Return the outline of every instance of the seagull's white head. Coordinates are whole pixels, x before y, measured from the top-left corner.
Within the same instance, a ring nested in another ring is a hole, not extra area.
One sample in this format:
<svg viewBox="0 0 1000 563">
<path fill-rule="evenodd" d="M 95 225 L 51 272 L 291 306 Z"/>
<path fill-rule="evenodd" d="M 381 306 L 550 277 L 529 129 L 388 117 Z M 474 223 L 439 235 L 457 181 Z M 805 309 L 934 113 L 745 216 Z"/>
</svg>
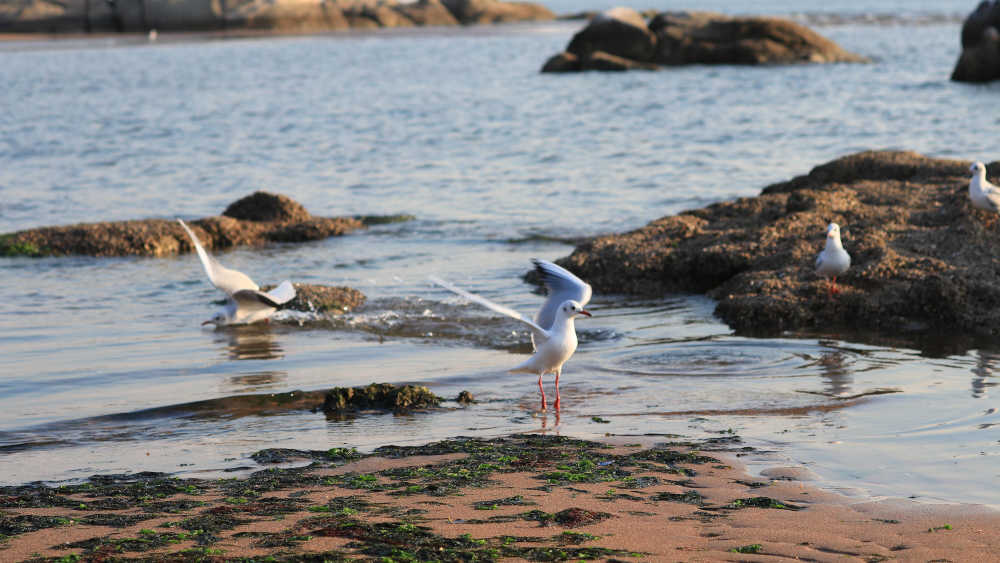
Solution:
<svg viewBox="0 0 1000 563">
<path fill-rule="evenodd" d="M 827 239 L 834 238 L 838 240 L 840 239 L 840 228 L 838 224 L 831 222 L 827 228 Z"/>
<path fill-rule="evenodd" d="M 217 328 L 225 325 L 229 323 L 230 318 L 226 311 L 223 310 L 218 312 L 211 318 L 203 322 L 202 326 L 210 324 L 214 324 Z"/>
<path fill-rule="evenodd" d="M 566 300 L 560 306 L 560 313 L 567 318 L 574 318 L 580 315 L 591 317 L 591 313 L 584 309 L 582 305 L 576 301 L 572 300 Z"/>
<path fill-rule="evenodd" d="M 985 175 L 986 170 L 985 165 L 981 162 L 976 161 L 970 167 L 969 171 L 975 176 Z"/>
</svg>

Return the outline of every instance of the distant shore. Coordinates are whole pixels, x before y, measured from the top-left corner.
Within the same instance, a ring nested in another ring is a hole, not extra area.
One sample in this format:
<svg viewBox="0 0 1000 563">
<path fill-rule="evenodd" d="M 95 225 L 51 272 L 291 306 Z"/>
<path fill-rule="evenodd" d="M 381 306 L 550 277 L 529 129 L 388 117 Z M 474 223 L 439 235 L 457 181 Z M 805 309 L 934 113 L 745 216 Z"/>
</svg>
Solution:
<svg viewBox="0 0 1000 563">
<path fill-rule="evenodd" d="M 860 502 L 808 486 L 792 471 L 776 471 L 772 480 L 749 477 L 736 458 L 747 450 L 734 435 L 697 442 L 671 442 L 670 436 L 612 437 L 596 442 L 544 435 L 524 434 L 485 440 L 462 438 L 413 447 L 386 446 L 367 456 L 345 448 L 317 451 L 274 449 L 255 453 L 253 459 L 269 467 L 239 479 L 177 479 L 165 474 L 114 475 L 53 489 L 39 485 L 0 488 L 4 542 L 0 547 L 4 559 L 43 561 L 79 555 L 84 558 L 137 557 L 156 562 L 200 555 L 212 558 L 269 557 L 284 561 L 319 555 L 331 560 L 365 557 L 386 560 L 538 560 L 596 559 L 627 561 L 759 559 L 781 557 L 823 561 L 835 558 L 986 561 L 1000 549 L 1000 537 L 990 532 L 1000 523 L 1000 513 L 973 505 L 927 505 L 900 501 Z"/>
</svg>

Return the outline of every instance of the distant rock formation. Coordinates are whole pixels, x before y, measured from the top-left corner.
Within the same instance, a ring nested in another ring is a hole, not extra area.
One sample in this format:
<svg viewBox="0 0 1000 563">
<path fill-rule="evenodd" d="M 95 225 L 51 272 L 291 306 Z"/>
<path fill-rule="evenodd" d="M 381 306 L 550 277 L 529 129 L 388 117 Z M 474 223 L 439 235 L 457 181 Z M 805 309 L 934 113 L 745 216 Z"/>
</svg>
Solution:
<svg viewBox="0 0 1000 563">
<path fill-rule="evenodd" d="M 985 82 L 1000 79 L 1000 1 L 982 1 L 977 8 L 968 16 L 963 25 L 961 35 L 962 51 L 951 76 L 951 80 L 963 82 Z"/>
<path fill-rule="evenodd" d="M 735 329 L 756 333 L 808 328 L 828 331 L 846 327 L 865 327 L 894 334 L 900 331 L 952 330 L 967 334 L 1000 334 L 1000 283 L 996 250 L 1000 245 L 1000 222 L 995 214 L 975 209 L 968 200 L 969 162 L 929 158 L 912 152 L 870 151 L 846 156 L 814 168 L 809 174 L 766 187 L 759 196 L 736 199 L 661 218 L 631 232 L 599 237 L 583 244 L 558 262 L 592 284 L 596 291 L 656 295 L 674 291 L 704 293 L 717 300 L 716 314 Z M 824 244 L 825 228 L 830 221 L 836 221 L 844 231 L 844 244 L 852 257 L 852 267 L 837 281 L 842 293 L 831 298 L 826 290 L 826 281 L 815 274 L 814 260 Z M 991 178 L 1000 172 L 1000 161 L 988 165 Z"/>
<path fill-rule="evenodd" d="M 164 256 L 194 251 L 189 238 L 176 221 L 164 219 L 137 220 L 45 227 L 0 235 L 0 256 L 42 256 L 81 255 L 104 256 Z M 328 218 L 312 216 L 298 203 L 285 196 L 261 192 L 257 192 L 230 205 L 222 215 L 191 221 L 190 225 L 207 249 L 221 249 L 242 246 L 258 246 L 274 242 L 302 242 L 342 235 L 365 226 L 361 220 L 351 217 Z"/>
<path fill-rule="evenodd" d="M 405 3 L 393 0 L 110 0 L 4 0 L 0 5 L 0 32 L 37 32 L 56 33 L 178 31 L 202 31 L 250 29 L 292 32 L 436 25 L 440 26 L 555 19 L 555 15 L 541 4 L 490 0 L 422 0 Z"/>
<path fill-rule="evenodd" d="M 623 70 L 634 69 L 655 70 L 660 65 L 711 64 L 774 64 L 852 62 L 868 62 L 866 58 L 846 51 L 833 42 L 797 23 L 779 18 L 736 18 L 710 12 L 667 12 L 655 14 L 648 23 L 643 15 L 633 9 L 618 7 L 596 15 L 583 30 L 574 35 L 565 52 L 552 57 L 543 65 L 542 72 L 561 72 L 587 70 Z"/>
</svg>

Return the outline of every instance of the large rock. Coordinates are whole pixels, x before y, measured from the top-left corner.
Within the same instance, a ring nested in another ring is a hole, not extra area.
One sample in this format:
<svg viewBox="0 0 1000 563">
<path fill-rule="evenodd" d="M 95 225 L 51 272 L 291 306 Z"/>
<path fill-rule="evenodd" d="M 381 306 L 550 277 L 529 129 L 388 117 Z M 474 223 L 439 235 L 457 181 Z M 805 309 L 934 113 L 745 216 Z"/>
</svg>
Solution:
<svg viewBox="0 0 1000 563">
<path fill-rule="evenodd" d="M 667 65 L 702 64 L 768 64 L 854 62 L 867 62 L 866 58 L 846 51 L 833 42 L 800 24 L 780 18 L 734 18 L 715 13 L 695 12 L 691 13 L 662 13 L 652 19 L 649 26 L 658 39 L 655 61 Z"/>
<path fill-rule="evenodd" d="M 1000 79 L 1000 0 L 991 2 L 985 1 L 980 3 L 976 10 L 970 14 L 964 23 L 961 35 L 962 51 L 951 76 L 951 80 L 966 82 L 984 82 Z"/>
<path fill-rule="evenodd" d="M 595 16 L 584 29 L 574 35 L 566 50 L 582 59 L 593 52 L 600 51 L 616 56 L 639 61 L 650 61 L 655 51 L 656 37 L 647 27 L 645 19 L 637 12 L 631 8 L 617 7 Z"/>
<path fill-rule="evenodd" d="M 0 256 L 90 255 L 95 256 L 163 256 L 194 251 L 189 238 L 176 221 L 161 219 L 138 220 L 45 227 L 0 235 Z M 301 205 L 287 197 L 263 192 L 257 192 L 230 205 L 222 216 L 211 217 L 189 222 L 190 226 L 207 249 L 222 249 L 240 246 L 259 246 L 275 242 L 303 242 L 341 235 L 363 227 L 362 221 L 351 217 L 329 218 L 312 216 Z"/>
<path fill-rule="evenodd" d="M 815 168 L 807 175 L 765 188 L 762 195 L 725 202 L 663 218 L 629 233 L 600 237 L 582 245 L 560 263 L 590 282 L 598 291 L 658 295 L 676 291 L 705 293 L 718 301 L 715 313 L 737 330 L 770 332 L 799 328 L 867 327 L 889 331 L 930 329 L 995 334 L 1000 333 L 1000 264 L 995 255 L 1000 243 L 1000 216 L 973 208 L 967 198 L 968 162 L 933 159 L 909 152 L 884 151 L 853 154 Z M 832 220 L 841 225 L 845 247 L 852 256 L 851 270 L 837 280 L 842 293 L 830 297 L 813 264 L 824 243 L 825 226 Z M 1000 172 L 1000 161 L 988 166 L 991 177 Z"/>
<path fill-rule="evenodd" d="M 616 8 L 595 16 L 586 27 L 574 36 L 566 52 L 576 55 L 581 62 L 577 69 L 620 70 L 624 68 L 652 69 L 652 65 L 717 64 L 769 64 L 852 62 L 867 62 L 866 58 L 846 51 L 833 42 L 795 22 L 776 18 L 734 18 L 711 12 L 668 12 L 655 14 L 647 25 L 643 15 L 629 8 Z M 581 63 L 593 52 L 601 52 L 631 60 L 639 64 L 607 64 L 602 56 L 597 65 L 589 66 Z M 557 55 L 546 63 L 543 72 L 561 72 L 572 69 L 564 57 Z"/>
<path fill-rule="evenodd" d="M 520 21 L 545 21 L 555 19 L 555 14 L 541 4 L 522 2 L 504 2 L 497 0 L 443 0 L 443 4 L 459 22 L 466 25 L 488 23 L 498 23 Z"/>
<path fill-rule="evenodd" d="M 418 25 L 425 26 L 446 26 L 457 25 L 459 23 L 448 9 L 438 0 L 419 0 L 416 2 L 398 5 L 396 9 Z"/>
</svg>

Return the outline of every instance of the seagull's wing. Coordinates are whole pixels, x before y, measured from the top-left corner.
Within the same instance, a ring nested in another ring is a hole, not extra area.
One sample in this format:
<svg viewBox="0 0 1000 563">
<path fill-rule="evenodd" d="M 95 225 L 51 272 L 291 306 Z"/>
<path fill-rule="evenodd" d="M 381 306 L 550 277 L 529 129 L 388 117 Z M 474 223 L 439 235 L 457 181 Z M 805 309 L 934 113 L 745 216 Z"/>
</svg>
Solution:
<svg viewBox="0 0 1000 563">
<path fill-rule="evenodd" d="M 823 263 L 824 259 L 824 252 L 822 252 L 817 256 L 815 264 L 817 270 L 820 269 Z"/>
<path fill-rule="evenodd" d="M 548 291 L 548 297 L 535 317 L 535 322 L 542 327 L 551 327 L 554 323 L 556 312 L 561 304 L 567 300 L 574 300 L 585 306 L 592 297 L 592 287 L 567 270 L 551 262 L 538 259 L 533 259 L 536 271 Z"/>
<path fill-rule="evenodd" d="M 258 290 L 245 289 L 234 292 L 231 296 L 232 300 L 236 302 L 240 309 L 257 310 L 267 308 L 277 309 L 283 302 L 276 301 L 269 293 L 265 293 Z"/>
<path fill-rule="evenodd" d="M 430 276 L 429 279 L 436 284 L 441 286 L 469 300 L 484 306 L 492 310 L 520 321 L 527 325 L 531 328 L 534 339 L 543 342 L 549 338 L 549 333 L 533 322 L 514 310 L 488 300 L 480 296 L 471 293 L 455 286 L 435 276 Z"/>
<path fill-rule="evenodd" d="M 1000 188 L 994 185 L 988 183 L 982 190 L 985 198 L 994 211 L 1000 210 Z"/>
<path fill-rule="evenodd" d="M 291 282 L 286 280 L 276 287 L 265 293 L 270 299 L 279 304 L 284 304 L 295 298 L 296 292 Z"/>
<path fill-rule="evenodd" d="M 213 285 L 227 294 L 232 295 L 241 290 L 258 290 L 259 286 L 243 273 L 236 270 L 226 268 L 216 261 L 212 256 L 207 253 L 194 233 L 181 219 L 177 219 L 191 239 L 208 277 Z"/>
</svg>

